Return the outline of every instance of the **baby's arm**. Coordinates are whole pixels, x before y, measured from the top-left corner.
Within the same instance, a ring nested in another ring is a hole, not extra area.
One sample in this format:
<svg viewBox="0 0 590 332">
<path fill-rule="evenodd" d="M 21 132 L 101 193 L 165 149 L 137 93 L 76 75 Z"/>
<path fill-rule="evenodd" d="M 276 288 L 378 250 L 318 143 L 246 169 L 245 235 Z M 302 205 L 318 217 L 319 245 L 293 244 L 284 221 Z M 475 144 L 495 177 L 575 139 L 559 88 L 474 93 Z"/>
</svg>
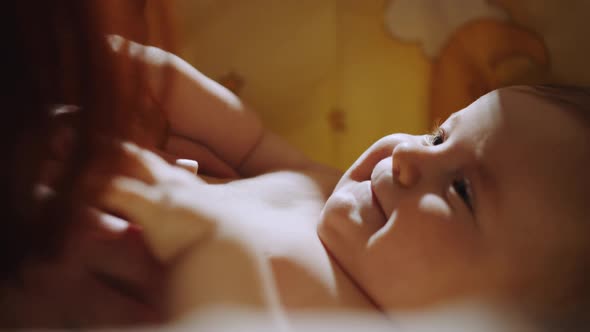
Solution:
<svg viewBox="0 0 590 332">
<path fill-rule="evenodd" d="M 171 54 L 169 60 L 174 70 L 171 92 L 164 106 L 167 109 L 172 133 L 201 143 L 213 150 L 220 158 L 228 163 L 243 176 L 257 175 L 274 169 L 291 168 L 300 168 L 310 166 L 311 162 L 302 154 L 276 135 L 264 128 L 256 113 L 252 111 L 236 96 L 224 87 L 207 77 L 183 60 Z"/>
<path fill-rule="evenodd" d="M 252 176 L 276 169 L 297 169 L 310 167 L 313 163 L 301 153 L 281 139 L 264 128 L 258 116 L 245 105 L 238 97 L 222 86 L 204 75 L 178 56 L 154 47 L 149 47 L 126 41 L 119 37 L 111 37 L 110 41 L 117 53 L 126 55 L 144 65 L 148 75 L 150 94 L 161 107 L 167 112 L 170 134 L 165 148 L 168 152 L 184 157 L 198 160 L 206 171 L 206 166 L 202 159 L 204 154 L 210 153 L 243 176 Z"/>
</svg>

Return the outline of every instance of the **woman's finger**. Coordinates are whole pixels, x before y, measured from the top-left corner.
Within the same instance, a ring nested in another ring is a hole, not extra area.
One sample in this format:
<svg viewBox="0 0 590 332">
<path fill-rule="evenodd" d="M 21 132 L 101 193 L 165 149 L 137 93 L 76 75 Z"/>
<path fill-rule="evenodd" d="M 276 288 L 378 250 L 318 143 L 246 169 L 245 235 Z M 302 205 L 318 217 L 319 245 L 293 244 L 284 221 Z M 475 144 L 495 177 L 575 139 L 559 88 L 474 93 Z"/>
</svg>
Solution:
<svg viewBox="0 0 590 332">
<path fill-rule="evenodd" d="M 195 175 L 197 175 L 199 167 L 199 163 L 197 161 L 190 159 L 176 159 L 175 164 L 178 166 L 187 170 Z"/>
<path fill-rule="evenodd" d="M 132 221 L 145 219 L 153 205 L 157 202 L 161 202 L 164 200 L 156 198 L 156 193 L 154 189 L 140 180 L 124 176 L 117 176 L 112 178 L 97 176 L 93 176 L 93 181 L 99 183 L 107 183 L 98 198 L 99 209 L 108 211 Z"/>
<path fill-rule="evenodd" d="M 199 164 L 196 160 L 184 158 L 187 156 L 173 154 L 169 152 L 157 149 L 159 150 L 152 151 L 172 165 L 174 165 L 184 169 L 195 175 L 197 174 L 199 168 Z"/>
<path fill-rule="evenodd" d="M 106 213 L 98 209 L 87 206 L 83 206 L 76 210 L 76 214 L 75 219 L 83 221 L 88 230 L 99 238 L 104 239 L 115 239 L 120 237 L 129 231 L 136 228 L 127 221 L 111 214 Z M 49 186 L 40 182 L 39 184 L 35 185 L 34 194 L 35 200 L 42 204 L 51 200 L 56 196 L 56 192 Z"/>
<path fill-rule="evenodd" d="M 186 206 L 173 195 L 170 187 L 164 186 L 150 186 L 132 178 L 122 177 L 113 178 L 99 199 L 98 206 L 107 211 L 111 211 L 128 219 L 140 225 L 147 240 L 155 256 L 162 262 L 166 262 L 175 257 L 188 247 L 201 239 L 212 231 L 213 223 Z"/>
<path fill-rule="evenodd" d="M 129 142 L 122 142 L 120 146 L 124 152 L 125 161 L 131 161 L 130 165 L 134 166 L 131 172 L 124 174 L 136 177 L 137 175 L 136 171 L 139 169 L 143 169 L 144 178 L 138 178 L 148 183 L 154 183 L 155 179 L 159 178 L 161 174 L 161 169 L 168 166 L 166 160 L 149 150 L 136 145 L 136 144 Z"/>
<path fill-rule="evenodd" d="M 128 221 L 116 216 L 92 207 L 87 207 L 84 212 L 85 217 L 89 221 L 94 234 L 99 238 L 104 239 L 115 239 L 121 237 L 131 229 L 134 228 Z"/>
<path fill-rule="evenodd" d="M 168 139 L 165 146 L 166 152 L 184 158 L 186 158 L 198 161 L 200 173 L 205 175 L 223 178 L 237 178 L 240 176 L 233 167 L 218 157 L 206 147 L 181 136 L 172 135 Z"/>
<path fill-rule="evenodd" d="M 177 168 L 171 167 L 171 165 L 177 166 L 189 172 L 193 175 L 196 175 L 199 169 L 200 163 L 193 159 L 190 159 L 181 153 L 172 153 L 168 151 L 156 150 L 152 150 L 136 145 L 135 143 L 104 139 L 99 139 L 98 144 L 103 150 L 101 155 L 106 155 L 118 152 L 119 159 L 114 163 L 112 162 L 113 158 L 99 158 L 93 165 L 91 172 L 96 173 L 112 173 L 132 177 L 149 184 L 154 184 L 157 178 L 159 181 L 182 177 L 182 175 Z M 56 172 L 51 172 L 55 168 L 48 164 L 48 177 Z"/>
<path fill-rule="evenodd" d="M 148 150 L 143 149 L 132 143 L 125 142 L 103 137 L 94 137 L 94 144 L 97 150 L 88 170 L 87 174 L 116 174 L 128 176 L 136 178 L 148 183 L 154 183 L 156 176 L 153 170 L 151 163 L 143 152 Z"/>
<path fill-rule="evenodd" d="M 169 180 L 177 178 L 182 178 L 184 175 L 171 165 L 174 165 L 188 171 L 193 175 L 196 175 L 199 168 L 199 164 L 196 160 L 184 158 L 178 158 L 178 156 L 164 151 L 157 150 L 153 151 L 142 148 L 132 143 L 126 142 L 122 144 L 127 157 L 136 165 L 134 169 L 144 169 L 145 176 L 141 179 L 147 183 L 154 183 L 155 179 L 161 180 Z M 136 177 L 134 172 L 124 174 Z"/>
</svg>

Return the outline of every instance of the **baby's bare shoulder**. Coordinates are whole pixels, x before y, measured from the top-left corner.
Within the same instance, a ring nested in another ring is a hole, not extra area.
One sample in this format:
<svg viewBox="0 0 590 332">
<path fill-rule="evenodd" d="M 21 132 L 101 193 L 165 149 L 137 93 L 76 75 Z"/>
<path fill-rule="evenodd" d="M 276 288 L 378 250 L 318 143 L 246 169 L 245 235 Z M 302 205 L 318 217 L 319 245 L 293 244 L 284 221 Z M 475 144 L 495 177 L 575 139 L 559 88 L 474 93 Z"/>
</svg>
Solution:
<svg viewBox="0 0 590 332">
<path fill-rule="evenodd" d="M 253 197 L 267 203 L 283 205 L 284 204 L 295 203 L 299 204 L 303 201 L 311 201 L 324 203 L 332 192 L 341 175 L 340 171 L 318 164 L 313 164 L 305 168 L 289 170 L 289 169 L 273 171 L 254 177 L 231 182 L 226 184 L 245 196 Z"/>
</svg>

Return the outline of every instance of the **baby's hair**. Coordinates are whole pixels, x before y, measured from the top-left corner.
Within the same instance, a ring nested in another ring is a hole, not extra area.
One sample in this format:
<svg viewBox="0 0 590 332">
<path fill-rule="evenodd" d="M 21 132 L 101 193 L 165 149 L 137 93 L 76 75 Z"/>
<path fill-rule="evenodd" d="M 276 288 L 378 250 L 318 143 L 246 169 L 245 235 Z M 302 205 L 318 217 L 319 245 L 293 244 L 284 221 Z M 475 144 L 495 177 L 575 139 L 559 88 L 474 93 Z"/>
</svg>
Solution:
<svg viewBox="0 0 590 332">
<path fill-rule="evenodd" d="M 590 129 L 590 87 L 578 86 L 556 85 L 537 85 L 532 87 L 532 92 L 550 102 L 574 111 L 573 115 L 581 121 L 581 123 Z"/>
<path fill-rule="evenodd" d="M 530 92 L 541 98 L 558 106 L 566 112 L 570 113 L 582 127 L 586 134 L 584 136 L 585 146 L 590 146 L 590 87 L 558 85 L 538 85 L 531 87 Z M 543 320 L 544 326 L 550 330 L 557 328 L 560 330 L 583 330 L 579 328 L 587 328 L 590 323 L 588 316 L 590 308 L 590 249 L 578 261 L 577 275 L 572 277 L 572 285 L 578 285 L 571 289 L 576 292 L 569 295 L 575 299 L 574 305 L 570 309 L 566 309 L 567 314 L 556 321 L 547 320 Z M 580 221 L 590 224 L 590 204 L 586 204 L 579 216 Z M 589 184 L 590 182 L 588 173 L 584 172 L 580 176 L 580 183 L 585 187 L 584 181 Z M 583 159 L 586 165 L 590 165 L 590 151 L 586 151 Z M 590 231 L 587 235 L 587 243 L 590 243 Z M 589 196 L 586 194 L 583 199 L 587 200 Z M 590 193 L 587 189 L 584 193 Z"/>
</svg>

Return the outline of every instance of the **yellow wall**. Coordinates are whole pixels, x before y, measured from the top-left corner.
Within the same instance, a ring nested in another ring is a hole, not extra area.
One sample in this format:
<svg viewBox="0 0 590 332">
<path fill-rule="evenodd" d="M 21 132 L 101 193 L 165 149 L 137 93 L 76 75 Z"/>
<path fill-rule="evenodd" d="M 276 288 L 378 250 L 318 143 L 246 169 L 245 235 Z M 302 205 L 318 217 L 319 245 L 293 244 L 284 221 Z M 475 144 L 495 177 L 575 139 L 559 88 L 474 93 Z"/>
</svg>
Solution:
<svg viewBox="0 0 590 332">
<path fill-rule="evenodd" d="M 347 166 L 376 139 L 390 133 L 399 131 L 422 132 L 429 126 L 426 119 L 428 73 L 430 65 L 416 45 L 397 41 L 388 36 L 383 23 L 383 1 L 287 1 L 265 0 L 239 1 L 176 1 L 180 36 L 180 54 L 207 75 L 221 80 L 231 72 L 244 81 L 238 94 L 260 113 L 266 124 L 315 159 L 343 168 Z"/>
<path fill-rule="evenodd" d="M 473 0 L 461 2 L 429 0 L 168 0 L 179 36 L 177 41 L 179 54 L 204 73 L 231 88 L 258 112 L 266 124 L 315 159 L 344 169 L 376 139 L 393 132 L 419 133 L 428 130 L 435 119 L 442 119 L 493 89 L 512 84 L 559 83 L 590 84 L 590 70 L 586 60 L 590 57 L 590 34 L 584 33 L 589 24 L 590 0 L 571 0 L 566 7 L 560 0 Z"/>
</svg>

